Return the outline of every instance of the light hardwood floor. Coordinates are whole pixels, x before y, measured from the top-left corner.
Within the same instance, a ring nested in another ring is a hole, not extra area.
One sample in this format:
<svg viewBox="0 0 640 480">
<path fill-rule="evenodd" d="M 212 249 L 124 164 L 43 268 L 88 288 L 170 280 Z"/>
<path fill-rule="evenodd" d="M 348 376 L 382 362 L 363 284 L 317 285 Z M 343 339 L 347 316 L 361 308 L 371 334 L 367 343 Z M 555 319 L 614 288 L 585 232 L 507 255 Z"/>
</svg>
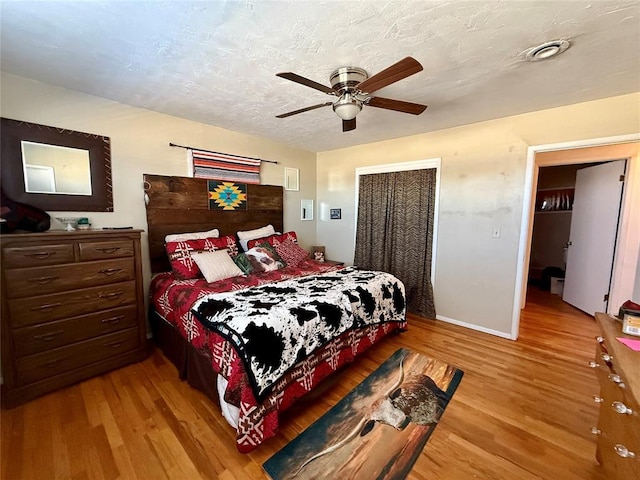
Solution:
<svg viewBox="0 0 640 480">
<path fill-rule="evenodd" d="M 552 479 L 599 480 L 604 478 L 594 457 L 595 443 L 589 428 L 597 423 L 597 407 L 591 396 L 599 391 L 595 375 L 587 365 L 594 352 L 597 329 L 592 318 L 563 303 L 558 297 L 532 290 L 521 320 L 520 338 L 515 342 L 440 322 L 409 317 L 410 331 L 387 339 L 337 376 L 322 393 L 298 404 L 284 416 L 280 434 L 247 456 L 236 452 L 234 434 L 210 400 L 177 379 L 176 369 L 156 350 L 147 360 L 38 399 L 19 407 L 1 412 L 1 477 L 6 480 L 31 479 L 261 479 L 266 477 L 260 465 L 338 401 L 402 345 L 460 367 L 465 371 L 464 379 L 408 478 L 417 479 Z"/>
</svg>

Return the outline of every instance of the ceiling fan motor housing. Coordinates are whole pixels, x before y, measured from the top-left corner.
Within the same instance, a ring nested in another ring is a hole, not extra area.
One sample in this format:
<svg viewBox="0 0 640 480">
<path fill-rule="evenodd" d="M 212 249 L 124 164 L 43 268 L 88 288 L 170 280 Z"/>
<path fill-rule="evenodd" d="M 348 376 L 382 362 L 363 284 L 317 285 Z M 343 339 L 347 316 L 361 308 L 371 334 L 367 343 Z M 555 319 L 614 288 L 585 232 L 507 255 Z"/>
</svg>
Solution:
<svg viewBox="0 0 640 480">
<path fill-rule="evenodd" d="M 355 90 L 356 86 L 369 77 L 366 71 L 360 68 L 354 67 L 341 67 L 333 72 L 330 77 L 330 81 L 332 88 L 341 94 Z"/>
</svg>

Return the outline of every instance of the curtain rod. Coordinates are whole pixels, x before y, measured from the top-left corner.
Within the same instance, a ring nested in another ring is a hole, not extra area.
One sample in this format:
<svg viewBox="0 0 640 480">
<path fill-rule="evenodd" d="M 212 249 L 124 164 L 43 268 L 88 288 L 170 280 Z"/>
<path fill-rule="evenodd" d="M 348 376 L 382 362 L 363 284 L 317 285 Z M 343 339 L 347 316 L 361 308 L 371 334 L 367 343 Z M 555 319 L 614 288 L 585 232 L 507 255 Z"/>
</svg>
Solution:
<svg viewBox="0 0 640 480">
<path fill-rule="evenodd" d="M 177 147 L 192 150 L 198 150 L 210 153 L 229 156 L 234 157 L 239 157 L 241 156 L 214 151 L 197 148 L 175 144 L 173 143 L 169 143 L 169 146 L 173 147 Z M 277 161 L 258 159 L 260 158 L 246 157 L 243 156 L 243 158 L 248 158 L 254 160 L 258 160 L 262 162 L 270 163 L 274 164 L 278 164 Z"/>
</svg>

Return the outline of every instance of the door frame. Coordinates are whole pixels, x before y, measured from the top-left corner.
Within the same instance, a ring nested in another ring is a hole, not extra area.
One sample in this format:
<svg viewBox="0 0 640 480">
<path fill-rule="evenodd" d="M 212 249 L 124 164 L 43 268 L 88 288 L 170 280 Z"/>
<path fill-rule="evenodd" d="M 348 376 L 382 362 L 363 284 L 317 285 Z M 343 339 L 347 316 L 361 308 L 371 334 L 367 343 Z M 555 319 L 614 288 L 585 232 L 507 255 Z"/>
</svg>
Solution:
<svg viewBox="0 0 640 480">
<path fill-rule="evenodd" d="M 622 159 L 627 159 L 627 165 L 616 247 L 608 308 L 608 313 L 617 313 L 617 309 L 623 302 L 631 297 L 634 287 L 640 243 L 640 134 L 632 134 L 618 136 L 533 146 L 528 147 L 523 199 L 522 215 L 514 293 L 511 335 L 512 340 L 518 339 L 521 309 L 525 306 L 527 280 L 528 276 L 535 205 L 535 198 L 539 168 L 542 167 Z"/>
</svg>

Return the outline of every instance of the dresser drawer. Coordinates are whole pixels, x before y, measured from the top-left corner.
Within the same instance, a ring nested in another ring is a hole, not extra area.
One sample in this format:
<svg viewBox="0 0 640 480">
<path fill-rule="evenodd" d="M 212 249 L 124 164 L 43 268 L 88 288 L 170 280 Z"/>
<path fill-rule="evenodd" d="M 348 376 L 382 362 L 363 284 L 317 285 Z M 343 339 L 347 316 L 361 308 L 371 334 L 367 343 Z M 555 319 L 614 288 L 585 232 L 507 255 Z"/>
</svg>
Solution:
<svg viewBox="0 0 640 480">
<path fill-rule="evenodd" d="M 17 329 L 13 331 L 15 357 L 21 357 L 41 352 L 103 335 L 136 326 L 138 322 L 136 305 L 133 305 L 87 315 L 56 321 L 34 326 Z"/>
<path fill-rule="evenodd" d="M 116 240 L 118 241 L 104 242 L 79 242 L 79 256 L 81 261 L 95 260 L 124 257 L 132 257 L 134 254 L 134 246 L 132 240 Z"/>
<path fill-rule="evenodd" d="M 74 253 L 73 244 L 54 244 L 38 246 L 8 247 L 3 249 L 3 263 L 5 268 L 10 267 L 29 267 L 58 264 L 74 262 Z"/>
<path fill-rule="evenodd" d="M 12 328 L 16 328 L 43 323 L 68 317 L 76 316 L 136 303 L 136 285 L 134 280 L 120 283 L 60 293 L 20 299 L 9 300 L 10 320 Z"/>
<path fill-rule="evenodd" d="M 18 359 L 16 363 L 17 371 L 17 384 L 22 385 L 27 384 L 71 370 L 124 353 L 139 347 L 139 339 L 137 327 L 123 331 L 107 335 L 101 337 Z"/>
<path fill-rule="evenodd" d="M 130 280 L 135 278 L 135 265 L 131 258 L 118 259 L 62 265 L 21 269 L 8 269 L 4 272 L 7 283 L 7 294 L 9 298 L 19 298 L 33 295 L 35 290 L 38 294 L 45 294 Z"/>
</svg>

